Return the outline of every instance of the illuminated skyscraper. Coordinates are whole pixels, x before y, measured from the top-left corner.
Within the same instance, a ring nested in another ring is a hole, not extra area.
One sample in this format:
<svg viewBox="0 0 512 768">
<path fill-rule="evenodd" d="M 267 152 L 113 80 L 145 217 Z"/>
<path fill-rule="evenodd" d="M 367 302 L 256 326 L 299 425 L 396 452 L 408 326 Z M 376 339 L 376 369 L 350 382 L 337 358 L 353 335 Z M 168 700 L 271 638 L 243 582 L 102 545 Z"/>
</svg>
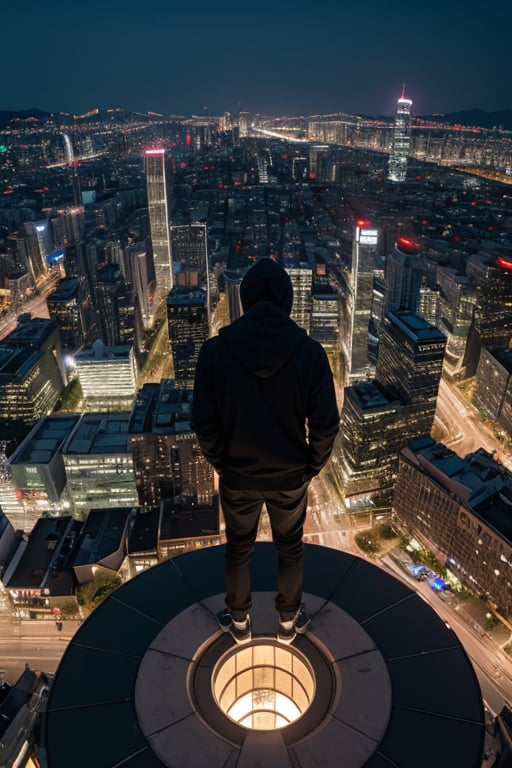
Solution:
<svg viewBox="0 0 512 768">
<path fill-rule="evenodd" d="M 392 252 L 387 257 L 385 270 L 386 288 L 385 306 L 388 312 L 407 311 L 417 314 L 421 287 L 427 271 L 425 259 L 420 252 L 420 244 L 414 239 L 407 237 L 399 237 Z"/>
<path fill-rule="evenodd" d="M 349 355 L 349 373 L 351 381 L 363 380 L 371 373 L 368 352 L 369 336 L 368 336 L 372 302 L 374 274 L 377 268 L 377 257 L 378 231 L 366 220 L 358 219 L 356 223 L 352 249 L 351 289 L 350 302 L 350 337 L 348 341 Z"/>
<path fill-rule="evenodd" d="M 161 298 L 165 298 L 173 286 L 171 262 L 166 180 L 165 167 L 165 149 L 147 149 L 145 153 L 145 171 L 150 233 L 156 282 L 156 292 Z"/>
<path fill-rule="evenodd" d="M 204 289 L 192 289 L 176 285 L 169 294 L 166 301 L 167 307 L 168 331 L 172 354 L 174 375 L 178 387 L 186 389 L 193 389 L 196 364 L 200 348 L 209 336 L 209 323 L 208 318 L 207 295 Z"/>
<path fill-rule="evenodd" d="M 174 266 L 175 274 L 174 281 L 176 285 L 181 285 L 195 288 L 200 287 L 207 288 L 209 279 L 208 273 L 207 240 L 206 225 L 201 223 L 195 223 L 188 225 L 171 226 L 170 230 L 172 262 Z"/>
<path fill-rule="evenodd" d="M 164 499 L 171 499 L 183 506 L 191 508 L 198 504 L 212 505 L 214 500 L 214 471 L 202 454 L 195 434 L 190 427 L 190 411 L 192 400 L 192 391 L 182 387 L 172 379 L 162 379 L 159 384 L 153 383 L 146 384 L 139 390 L 130 421 L 128 432 L 140 505 L 145 506 L 156 506 Z"/>
<path fill-rule="evenodd" d="M 395 182 L 402 182 L 406 179 L 407 165 L 407 157 L 409 152 L 411 127 L 411 116 L 412 100 L 405 97 L 405 85 L 404 83 L 401 97 L 398 99 L 398 103 L 394 130 L 393 145 L 389 160 L 389 165 L 388 180 Z"/>
</svg>

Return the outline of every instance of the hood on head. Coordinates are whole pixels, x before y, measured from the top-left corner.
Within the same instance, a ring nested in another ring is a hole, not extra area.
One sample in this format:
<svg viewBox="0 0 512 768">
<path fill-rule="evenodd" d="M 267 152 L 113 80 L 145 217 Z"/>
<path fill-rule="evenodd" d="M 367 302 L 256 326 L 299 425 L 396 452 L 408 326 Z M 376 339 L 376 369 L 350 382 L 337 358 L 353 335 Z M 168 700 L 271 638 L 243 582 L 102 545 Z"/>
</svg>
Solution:
<svg viewBox="0 0 512 768">
<path fill-rule="evenodd" d="M 240 286 L 240 299 L 244 312 L 261 300 L 274 304 L 289 315 L 291 311 L 293 300 L 293 290 L 291 281 L 287 272 L 271 258 L 262 258 L 255 263 L 244 276 Z"/>
</svg>

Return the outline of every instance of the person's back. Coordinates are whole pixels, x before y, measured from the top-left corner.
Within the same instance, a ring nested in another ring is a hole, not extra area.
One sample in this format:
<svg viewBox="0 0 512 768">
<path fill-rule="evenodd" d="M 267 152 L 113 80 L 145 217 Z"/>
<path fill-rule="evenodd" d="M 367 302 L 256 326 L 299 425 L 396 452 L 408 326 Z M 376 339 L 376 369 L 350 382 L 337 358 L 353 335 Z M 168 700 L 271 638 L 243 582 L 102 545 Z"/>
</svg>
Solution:
<svg viewBox="0 0 512 768">
<path fill-rule="evenodd" d="M 262 259 L 248 271 L 242 282 L 240 292 L 244 315 L 202 346 L 197 366 L 191 422 L 204 454 L 220 475 L 220 497 L 226 523 L 227 546 L 226 553 L 227 604 L 233 619 L 243 620 L 251 605 L 247 569 L 253 549 L 262 503 L 267 506 L 279 559 L 277 607 L 282 620 L 287 621 L 299 611 L 302 582 L 302 529 L 307 503 L 308 483 L 328 461 L 340 422 L 331 371 L 324 349 L 289 317 L 293 298 L 291 282 L 287 272 L 270 259 Z M 287 587 L 293 572 L 293 590 Z M 289 494 L 286 500 L 278 498 L 284 492 Z M 290 539 L 292 527 L 294 543 Z"/>
</svg>

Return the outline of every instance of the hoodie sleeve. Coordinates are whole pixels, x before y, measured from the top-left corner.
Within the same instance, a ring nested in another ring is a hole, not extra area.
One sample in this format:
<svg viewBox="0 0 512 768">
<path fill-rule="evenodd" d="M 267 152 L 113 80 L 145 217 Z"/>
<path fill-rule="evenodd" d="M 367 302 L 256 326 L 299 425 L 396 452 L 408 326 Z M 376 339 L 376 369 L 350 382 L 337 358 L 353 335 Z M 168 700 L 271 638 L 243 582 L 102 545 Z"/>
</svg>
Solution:
<svg viewBox="0 0 512 768">
<path fill-rule="evenodd" d="M 221 419 L 215 398 L 213 358 L 211 354 L 211 340 L 203 345 L 199 353 L 195 376 L 194 389 L 191 413 L 191 428 L 196 433 L 200 447 L 205 457 L 218 473 L 221 474 L 224 456 L 224 448 L 221 437 Z"/>
<path fill-rule="evenodd" d="M 321 346 L 313 378 L 308 407 L 308 425 L 309 467 L 313 476 L 319 473 L 330 457 L 333 447 L 334 441 L 339 429 L 340 418 L 336 398 L 332 373 L 327 356 Z"/>
</svg>

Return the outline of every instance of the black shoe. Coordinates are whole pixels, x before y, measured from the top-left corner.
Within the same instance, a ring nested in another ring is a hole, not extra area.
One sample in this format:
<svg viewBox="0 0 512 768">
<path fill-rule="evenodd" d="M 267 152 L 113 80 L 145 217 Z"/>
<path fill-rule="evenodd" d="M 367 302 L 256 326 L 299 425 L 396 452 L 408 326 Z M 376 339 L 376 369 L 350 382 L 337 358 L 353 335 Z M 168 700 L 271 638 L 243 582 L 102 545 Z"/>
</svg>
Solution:
<svg viewBox="0 0 512 768">
<path fill-rule="evenodd" d="M 295 639 L 297 634 L 302 634 L 306 632 L 311 622 L 311 617 L 308 616 L 305 610 L 304 604 L 301 604 L 294 618 L 290 620 L 280 620 L 277 636 L 277 641 L 286 644 L 291 644 Z"/>
<path fill-rule="evenodd" d="M 251 641 L 252 637 L 250 616 L 247 613 L 245 620 L 240 622 L 234 620 L 231 613 L 228 608 L 227 608 L 216 614 L 216 618 L 219 626 L 223 632 L 229 632 L 237 644 L 243 644 Z"/>
</svg>

